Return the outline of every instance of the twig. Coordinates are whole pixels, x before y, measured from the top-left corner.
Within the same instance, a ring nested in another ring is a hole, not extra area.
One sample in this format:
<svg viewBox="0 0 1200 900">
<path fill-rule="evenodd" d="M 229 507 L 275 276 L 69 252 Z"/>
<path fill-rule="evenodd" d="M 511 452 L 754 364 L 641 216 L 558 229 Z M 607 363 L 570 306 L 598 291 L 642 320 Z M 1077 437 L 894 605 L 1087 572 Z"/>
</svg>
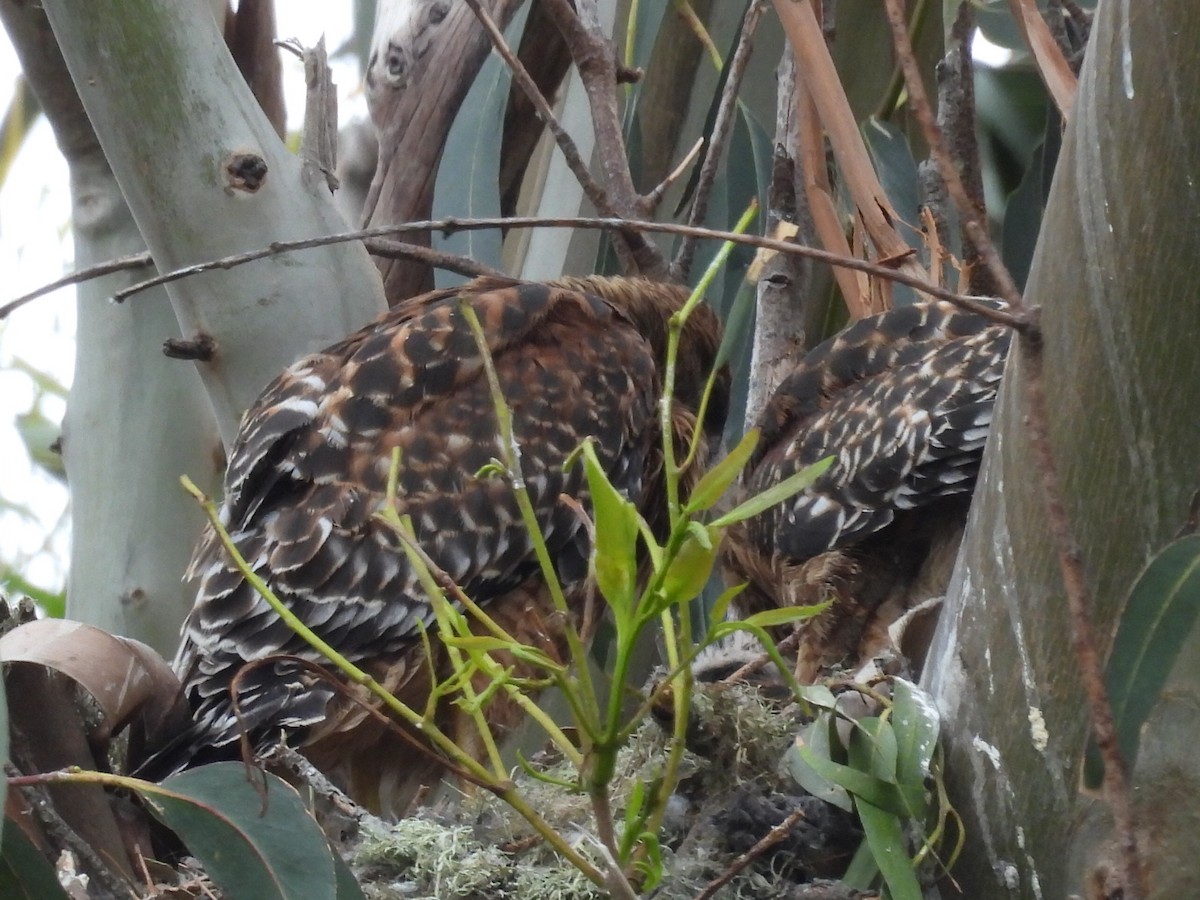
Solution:
<svg viewBox="0 0 1200 900">
<path fill-rule="evenodd" d="M 274 242 L 263 248 L 180 268 L 124 288 L 114 293 L 114 300 L 121 303 L 133 295 L 153 287 L 214 270 L 226 270 L 281 253 L 314 248 L 331 244 L 382 237 L 414 231 L 435 230 L 446 232 L 492 228 L 557 227 L 579 229 L 629 229 L 653 233 L 692 235 L 788 253 L 855 270 L 908 285 L 932 297 L 950 302 L 966 310 L 986 317 L 991 321 L 1022 331 L 1031 326 L 1025 316 L 996 309 L 969 296 L 960 294 L 889 267 L 788 241 L 680 224 L 591 217 L 529 217 L 449 218 L 415 221 L 299 240 Z"/>
<path fill-rule="evenodd" d="M 731 863 L 729 867 L 719 876 L 708 884 L 700 893 L 695 896 L 694 900 L 710 900 L 716 893 L 757 858 L 787 837 L 790 832 L 804 817 L 803 809 L 796 809 L 766 835 Z"/>
<path fill-rule="evenodd" d="M 947 189 L 956 206 L 966 234 L 991 272 L 1000 297 L 1017 313 L 1025 312 L 1024 300 L 990 238 L 982 210 L 970 200 L 960 175 L 945 149 L 940 130 L 935 121 L 906 26 L 904 0 L 884 0 L 897 57 L 904 72 L 910 105 L 920 123 L 925 139 L 946 183 Z"/>
<path fill-rule="evenodd" d="M 129 895 L 132 885 L 109 867 L 88 842 L 83 839 L 67 821 L 60 816 L 50 795 L 43 783 L 32 781 L 11 763 L 5 762 L 4 770 L 10 784 L 19 791 L 46 835 L 54 840 L 60 849 L 65 848 L 71 851 L 86 868 L 87 873 L 99 882 L 108 897 L 121 898 Z"/>
<path fill-rule="evenodd" d="M 789 0 L 774 0 L 774 5 L 789 42 L 793 47 L 796 64 L 829 138 L 843 178 L 876 252 L 885 258 L 898 257 L 910 248 L 892 224 L 896 216 L 872 164 L 862 135 L 811 4 Z M 907 258 L 900 265 L 915 277 L 927 280 L 927 274 L 916 258 Z"/>
<path fill-rule="evenodd" d="M 738 42 L 732 58 L 705 155 L 701 167 L 694 198 L 688 219 L 688 225 L 696 226 L 702 223 L 707 212 L 709 200 L 721 159 L 722 152 L 725 148 L 734 122 L 734 110 L 741 84 L 752 52 L 755 32 L 766 8 L 766 0 L 753 0 L 747 8 L 741 24 Z M 698 239 L 690 237 L 683 240 L 672 266 L 672 273 L 682 281 L 687 282 Z"/>
<path fill-rule="evenodd" d="M 638 214 L 640 200 L 632 180 L 617 101 L 618 76 L 614 49 L 602 30 L 594 0 L 545 0 L 544 8 L 560 31 L 577 68 L 589 102 L 597 156 L 611 207 L 621 216 L 631 218 Z M 630 256 L 637 269 L 647 277 L 662 278 L 668 269 L 662 254 L 653 244 L 642 239 L 638 231 L 622 226 L 619 242 L 614 240 L 614 249 Z"/>
<path fill-rule="evenodd" d="M 464 256 L 448 253 L 412 243 L 376 238 L 363 240 L 368 253 L 378 257 L 412 259 L 424 262 L 433 267 L 457 273 L 469 277 L 505 277 L 505 273 L 497 269 Z"/>
<path fill-rule="evenodd" d="M 0 320 L 5 319 L 12 312 L 31 301 L 61 288 L 117 272 L 153 266 L 153 261 L 148 251 L 120 257 L 78 270 L 55 281 L 51 282 L 17 298 L 0 307 Z"/>
<path fill-rule="evenodd" d="M 666 191 L 682 176 L 702 150 L 704 145 L 704 140 L 701 136 L 676 167 L 654 188 L 642 198 L 643 209 L 648 213 L 652 212 L 657 209 Z"/>
<path fill-rule="evenodd" d="M 533 105 L 539 118 L 551 132 L 569 167 L 589 199 L 600 213 L 607 216 L 617 215 L 604 188 L 594 180 L 574 141 L 557 120 L 548 102 L 521 61 L 507 44 L 503 34 L 487 10 L 478 0 L 465 0 L 487 32 L 494 48 L 508 65 L 514 80 Z"/>
<path fill-rule="evenodd" d="M 1031 52 L 1040 75 L 1064 122 L 1070 119 L 1078 86 L 1078 81 L 1058 43 L 1051 33 L 1034 0 L 1009 0 L 1011 12 Z"/>
</svg>

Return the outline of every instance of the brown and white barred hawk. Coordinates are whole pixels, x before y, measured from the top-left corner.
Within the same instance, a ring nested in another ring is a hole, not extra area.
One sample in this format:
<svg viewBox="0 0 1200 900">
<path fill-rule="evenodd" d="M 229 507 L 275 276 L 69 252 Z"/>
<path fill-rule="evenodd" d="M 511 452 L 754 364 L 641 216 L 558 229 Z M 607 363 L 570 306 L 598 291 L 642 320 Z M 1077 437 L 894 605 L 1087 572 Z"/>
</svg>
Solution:
<svg viewBox="0 0 1200 900">
<path fill-rule="evenodd" d="M 433 610 L 392 529 L 375 517 L 383 505 L 393 448 L 400 448 L 398 511 L 411 517 L 417 540 L 441 568 L 512 635 L 562 660 L 564 624 L 549 597 L 510 486 L 503 479 L 476 476 L 491 460 L 503 458 L 493 404 L 479 351 L 458 303 L 465 295 L 481 321 L 513 421 L 527 490 L 572 610 L 577 616 L 588 592 L 589 536 L 578 510 L 562 498 L 588 501 L 582 465 L 564 471 L 563 460 L 590 437 L 611 481 L 654 521 L 663 508 L 657 405 L 667 341 L 667 320 L 687 299 L 687 289 L 647 281 L 596 277 L 541 284 L 489 279 L 413 298 L 339 343 L 296 362 L 268 386 L 243 419 L 226 474 L 222 520 L 245 558 L 287 606 L 321 637 L 415 709 L 424 709 L 431 682 L 420 635 L 435 628 Z M 321 658 L 290 630 L 240 575 L 211 530 L 191 566 L 201 585 L 175 664 L 195 716 L 193 729 L 158 757 L 175 767 L 235 753 L 243 725 L 258 748 L 274 744 L 281 732 L 363 804 L 402 813 L 420 786 L 434 783 L 443 771 L 437 760 L 412 748 L 362 709 L 286 657 L 245 671 L 237 684 L 241 726 L 231 709 L 230 682 L 247 661 L 289 655 L 321 663 Z M 703 305 L 688 319 L 679 348 L 675 417 L 677 440 L 689 434 L 720 341 L 720 322 Z M 703 431 L 715 438 L 724 419 L 729 384 L 720 377 Z M 500 692 L 486 712 L 491 726 L 502 731 L 518 719 L 517 707 Z M 440 725 L 454 735 L 462 723 L 448 701 L 439 710 Z M 449 674 L 435 633 L 431 641 L 439 678 Z M 515 660 L 518 678 L 533 672 Z"/>
<path fill-rule="evenodd" d="M 742 480 L 748 494 L 756 494 L 829 455 L 834 463 L 808 489 L 729 531 L 722 556 L 729 580 L 750 583 L 738 600 L 740 613 L 833 600 L 829 610 L 800 624 L 796 674 L 808 682 L 832 666 L 857 667 L 881 641 L 880 631 L 912 604 L 944 592 L 976 479 L 1009 344 L 1010 332 L 982 317 L 941 301 L 917 303 L 865 318 L 808 352 L 793 368 L 770 399 L 759 423 L 761 438 Z"/>
</svg>

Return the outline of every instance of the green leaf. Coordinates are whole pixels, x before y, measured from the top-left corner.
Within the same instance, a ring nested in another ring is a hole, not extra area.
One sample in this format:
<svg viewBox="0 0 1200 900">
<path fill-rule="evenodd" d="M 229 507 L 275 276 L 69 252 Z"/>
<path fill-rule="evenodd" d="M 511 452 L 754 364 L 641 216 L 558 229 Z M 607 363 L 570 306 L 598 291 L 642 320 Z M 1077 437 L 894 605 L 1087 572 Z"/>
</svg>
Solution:
<svg viewBox="0 0 1200 900">
<path fill-rule="evenodd" d="M 747 500 L 728 513 L 711 522 L 712 527 L 724 527 L 751 518 L 802 491 L 814 482 L 832 463 L 834 457 L 827 457 L 792 475 L 765 491 Z"/>
<path fill-rule="evenodd" d="M 891 784 L 896 784 L 896 769 L 898 752 L 896 736 L 889 723 L 877 717 L 865 717 L 855 722 L 856 726 L 851 732 L 847 750 L 849 764 L 858 770 L 863 771 Z"/>
<path fill-rule="evenodd" d="M 702 540 L 689 528 L 676 556 L 670 562 L 663 579 L 662 594 L 665 604 L 672 605 L 689 601 L 699 595 L 709 581 L 717 554 L 717 545 L 706 531 L 706 540 Z"/>
<path fill-rule="evenodd" d="M 227 897 L 260 900 L 325 900 L 336 895 L 336 877 L 330 849 L 322 832 L 304 806 L 297 791 L 277 777 L 256 772 L 253 776 L 266 778 L 266 801 L 247 780 L 247 770 L 241 763 L 227 762 L 199 767 L 167 779 L 159 788 L 140 792 L 157 817 L 175 831 Z"/>
<path fill-rule="evenodd" d="M 623 633 L 629 623 L 636 587 L 636 543 L 638 535 L 638 515 L 636 507 L 618 492 L 609 480 L 595 450 L 594 442 L 590 440 L 582 444 L 581 453 L 593 505 L 595 524 L 595 569 L 597 586 L 614 611 L 619 632 Z"/>
<path fill-rule="evenodd" d="M 928 776 L 939 733 L 939 716 L 931 697 L 917 686 L 903 679 L 894 678 L 893 685 L 892 727 L 895 733 L 897 748 L 896 773 L 899 784 L 924 789 L 925 781 Z"/>
<path fill-rule="evenodd" d="M 725 620 L 728 609 L 733 600 L 745 590 L 748 584 L 744 583 L 725 589 L 717 598 L 709 611 L 709 620 L 718 623 Z"/>
<path fill-rule="evenodd" d="M 60 884 L 54 868 L 17 825 L 9 821 L 4 829 L 0 844 L 0 896 L 8 900 L 68 900 L 68 896 Z"/>
<path fill-rule="evenodd" d="M 330 845 L 330 853 L 335 870 L 336 886 L 336 893 L 335 900 L 367 900 L 352 871 L 334 847 Z"/>
<path fill-rule="evenodd" d="M 1200 535 L 1188 535 L 1168 545 L 1151 561 L 1135 583 L 1121 616 L 1113 646 L 1106 668 L 1105 680 L 1113 712 L 1119 746 L 1124 759 L 1131 770 L 1137 755 L 1141 728 L 1158 700 L 1169 673 L 1194 629 L 1200 608 Z M 1103 763 L 1094 741 L 1089 741 L 1085 758 L 1084 783 L 1094 789 L 1103 779 Z"/>
<path fill-rule="evenodd" d="M 805 728 L 785 755 L 784 761 L 793 779 L 810 794 L 848 812 L 854 811 L 852 801 L 846 789 L 820 774 L 807 760 L 801 750 L 806 747 L 809 752 L 819 758 L 829 760 L 832 756 L 831 730 L 833 726 L 833 717 L 824 712 Z"/>
<path fill-rule="evenodd" d="M 831 602 L 812 605 L 783 607 L 765 610 L 754 614 L 743 620 L 745 624 L 761 628 L 770 628 L 788 624 L 814 617 L 829 609 Z"/>
<path fill-rule="evenodd" d="M 860 797 L 856 797 L 855 803 L 870 851 L 881 872 L 893 900 L 922 900 L 922 892 L 908 852 L 901 820 L 891 812 L 880 808 Z"/>
<path fill-rule="evenodd" d="M 809 746 L 798 746 L 798 751 L 804 762 L 814 770 L 817 775 L 842 787 L 857 798 L 861 798 L 898 816 L 907 816 L 907 806 L 896 786 L 857 768 L 820 757 Z"/>
<path fill-rule="evenodd" d="M 759 438 L 759 429 L 751 429 L 734 448 L 718 463 L 706 472 L 692 490 L 685 512 L 690 515 L 708 509 L 718 501 L 741 472 L 754 451 Z"/>
</svg>

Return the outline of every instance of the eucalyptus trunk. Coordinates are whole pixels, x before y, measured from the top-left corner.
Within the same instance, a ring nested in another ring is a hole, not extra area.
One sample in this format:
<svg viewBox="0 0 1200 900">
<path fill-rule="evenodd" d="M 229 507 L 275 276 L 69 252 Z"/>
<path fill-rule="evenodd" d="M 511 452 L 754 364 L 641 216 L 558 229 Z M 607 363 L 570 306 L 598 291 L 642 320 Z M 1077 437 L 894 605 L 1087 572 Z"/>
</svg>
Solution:
<svg viewBox="0 0 1200 900">
<path fill-rule="evenodd" d="M 1200 168 L 1200 7 L 1188 0 L 1133 5 L 1116 1 L 1101 3 L 1050 197 L 1026 296 L 1042 308 L 1050 437 L 1064 484 L 1066 503 L 1094 601 L 1093 626 L 1103 656 L 1138 571 L 1185 525 L 1197 483 L 1196 447 L 1200 445 L 1200 323 L 1193 280 L 1200 201 L 1194 175 Z M 1080 790 L 1079 772 L 1089 721 L 1056 554 L 1047 525 L 1042 486 L 1026 435 L 1028 358 L 1019 350 L 1010 364 L 960 566 L 929 659 L 927 678 L 944 715 L 951 797 L 965 820 L 967 849 L 955 874 L 967 898 L 1102 896 L 1120 868 L 1104 802 Z M 1197 896 L 1200 831 L 1195 826 L 1194 801 L 1200 786 L 1195 749 L 1200 740 L 1199 641 L 1194 633 L 1145 730 L 1132 780 L 1150 897 Z"/>
</svg>

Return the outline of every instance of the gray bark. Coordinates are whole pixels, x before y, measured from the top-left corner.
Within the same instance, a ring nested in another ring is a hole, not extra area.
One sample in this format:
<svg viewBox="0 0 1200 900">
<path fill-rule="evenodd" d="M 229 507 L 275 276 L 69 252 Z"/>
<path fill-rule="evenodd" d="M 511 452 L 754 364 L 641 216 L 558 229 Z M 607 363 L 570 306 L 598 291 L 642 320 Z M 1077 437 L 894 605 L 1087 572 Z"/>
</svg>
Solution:
<svg viewBox="0 0 1200 900">
<path fill-rule="evenodd" d="M 67 615 L 119 634 L 134 637 L 170 654 L 178 640 L 178 626 L 191 603 L 192 592 L 181 579 L 201 524 L 200 509 L 179 487 L 178 475 L 186 473 L 209 491 L 220 481 L 220 439 L 195 368 L 165 358 L 160 351 L 163 340 L 180 334 L 164 289 L 153 290 L 142 303 L 116 306 L 106 301 L 114 290 L 152 272 L 141 271 L 108 276 L 78 286 L 75 376 L 64 424 L 63 452 L 71 489 L 71 552 Z M 40 6 L 3 0 L 0 15 L 71 169 L 77 268 L 146 249 L 85 115 Z"/>
<path fill-rule="evenodd" d="M 1101 4 L 1028 286 L 1028 299 L 1043 306 L 1051 439 L 1063 474 L 1067 503 L 1094 598 L 1094 628 L 1105 653 L 1124 600 L 1141 567 L 1182 527 L 1197 483 L 1196 448 L 1200 443 L 1200 357 L 1193 278 L 1200 193 L 1193 173 L 1200 171 L 1200 8 L 1188 0 L 1138 4 L 1114 0 Z M 1025 363 L 1018 351 L 1008 372 L 967 539 L 925 676 L 945 715 L 951 797 L 966 820 L 967 850 L 955 874 L 966 896 L 976 898 L 1095 896 L 1116 869 L 1103 803 L 1079 791 L 1079 769 L 1088 722 L 1056 559 L 1046 524 L 1040 485 L 1023 430 Z M 1133 783 L 1152 897 L 1196 896 L 1200 844 L 1193 803 L 1200 788 L 1194 759 L 1200 733 L 1197 635 L 1193 637 L 1145 732 Z"/>
<path fill-rule="evenodd" d="M 49 0 L 44 5 L 71 75 L 124 197 L 160 269 L 171 269 L 263 247 L 272 242 L 335 233 L 345 226 L 321 177 L 303 177 L 300 161 L 285 149 L 239 74 L 209 13 L 197 4 L 161 0 L 72 2 Z M 207 335 L 216 341 L 216 356 L 198 366 L 225 444 L 231 441 L 241 414 L 271 377 L 296 358 L 343 336 L 383 309 L 381 286 L 361 243 L 306 250 L 174 282 L 167 291 L 186 338 Z M 262 162 L 262 170 L 230 168 L 238 158 Z M 154 302 L 139 296 L 132 303 Z"/>
</svg>

